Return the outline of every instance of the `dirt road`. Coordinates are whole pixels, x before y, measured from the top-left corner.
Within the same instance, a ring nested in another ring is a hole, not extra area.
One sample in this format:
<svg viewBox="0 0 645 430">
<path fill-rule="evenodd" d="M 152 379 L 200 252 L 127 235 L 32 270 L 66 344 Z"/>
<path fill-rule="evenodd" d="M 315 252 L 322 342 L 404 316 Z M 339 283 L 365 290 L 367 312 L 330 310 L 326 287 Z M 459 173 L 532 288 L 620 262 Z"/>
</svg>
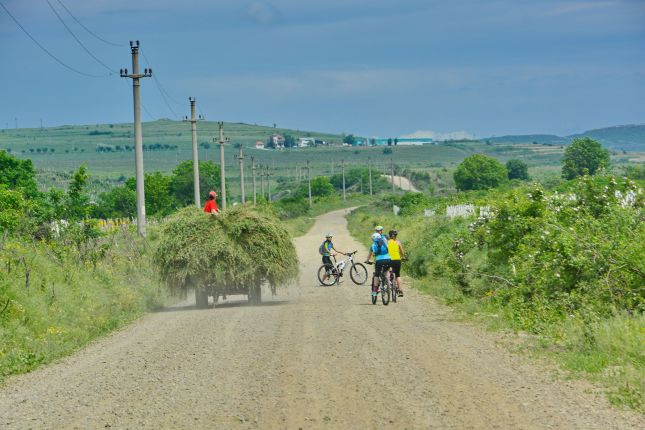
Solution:
<svg viewBox="0 0 645 430">
<path fill-rule="evenodd" d="M 413 192 L 420 192 L 409 180 L 408 178 L 401 176 L 394 175 L 393 177 L 390 175 L 380 175 L 385 179 L 391 184 L 394 179 L 394 186 L 400 188 L 401 190 Z"/>
<path fill-rule="evenodd" d="M 616 429 L 645 428 L 645 418 L 637 414 L 612 410 L 602 396 L 594 395 L 585 383 L 555 380 L 550 374 L 495 346 L 494 337 L 471 326 L 448 321 L 449 312 L 429 299 L 409 291 L 403 301 L 387 306 L 370 304 L 369 287 L 353 285 L 347 278 L 340 286 L 318 288 L 314 273 L 319 264 L 317 249 L 324 231 L 334 231 L 336 245 L 342 250 L 364 249 L 348 235 L 342 211 L 321 216 L 309 234 L 296 240 L 302 266 L 301 281 L 260 306 L 250 307 L 239 296 L 212 309 L 200 310 L 180 306 L 147 316 L 129 328 L 93 344 L 70 358 L 23 376 L 10 379 L 0 390 L 0 429 L 48 428 L 213 429 L 310 429 L 314 428 L 401 429 Z"/>
</svg>

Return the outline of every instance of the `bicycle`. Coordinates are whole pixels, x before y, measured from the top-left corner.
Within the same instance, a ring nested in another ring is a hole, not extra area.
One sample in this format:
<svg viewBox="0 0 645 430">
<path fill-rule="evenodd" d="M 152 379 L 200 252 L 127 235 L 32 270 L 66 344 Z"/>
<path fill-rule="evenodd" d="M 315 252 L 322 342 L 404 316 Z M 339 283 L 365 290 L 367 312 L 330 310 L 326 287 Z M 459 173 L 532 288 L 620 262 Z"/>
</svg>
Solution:
<svg viewBox="0 0 645 430">
<path fill-rule="evenodd" d="M 363 285 L 367 281 L 368 275 L 367 268 L 361 263 L 354 262 L 354 257 L 358 251 L 354 251 L 346 254 L 347 258 L 336 263 L 331 267 L 327 264 L 323 264 L 318 270 L 318 279 L 323 286 L 331 286 L 340 282 L 340 278 L 343 276 L 343 272 L 346 266 L 349 264 L 349 272 L 351 280 L 358 285 Z M 336 261 L 335 256 L 334 257 L 334 261 Z"/>
<path fill-rule="evenodd" d="M 390 280 L 392 288 L 392 295 L 391 299 L 393 302 L 397 302 L 397 299 L 401 293 L 402 290 L 399 287 L 394 271 L 390 268 Z M 406 259 L 404 258 L 400 260 L 401 262 L 406 261 Z"/>
<path fill-rule="evenodd" d="M 387 306 L 389 303 L 392 290 L 392 284 L 390 279 L 392 272 L 389 267 L 385 270 L 383 270 L 379 278 L 379 285 L 377 286 L 372 285 L 372 290 L 371 294 L 372 304 L 375 305 L 377 301 L 377 297 L 380 291 L 382 304 Z M 371 265 L 375 263 L 366 261 L 366 263 Z"/>
<path fill-rule="evenodd" d="M 390 280 L 392 294 L 391 295 L 391 301 L 396 303 L 397 301 L 398 295 L 400 291 L 396 278 L 394 271 L 390 269 L 389 272 L 389 282 Z"/>
</svg>

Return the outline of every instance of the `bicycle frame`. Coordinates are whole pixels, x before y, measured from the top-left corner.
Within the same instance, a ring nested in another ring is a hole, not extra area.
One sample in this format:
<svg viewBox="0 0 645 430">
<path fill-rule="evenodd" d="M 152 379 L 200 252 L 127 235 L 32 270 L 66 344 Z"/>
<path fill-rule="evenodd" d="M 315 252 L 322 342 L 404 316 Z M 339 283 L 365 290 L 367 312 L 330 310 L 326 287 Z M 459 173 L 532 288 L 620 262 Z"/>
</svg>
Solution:
<svg viewBox="0 0 645 430">
<path fill-rule="evenodd" d="M 354 255 L 358 252 L 356 251 L 347 254 L 347 258 L 337 262 L 335 256 L 333 256 L 335 262 L 333 267 L 332 270 L 335 269 L 340 274 L 342 274 L 344 269 L 347 265 L 348 261 L 352 266 L 354 263 Z"/>
</svg>

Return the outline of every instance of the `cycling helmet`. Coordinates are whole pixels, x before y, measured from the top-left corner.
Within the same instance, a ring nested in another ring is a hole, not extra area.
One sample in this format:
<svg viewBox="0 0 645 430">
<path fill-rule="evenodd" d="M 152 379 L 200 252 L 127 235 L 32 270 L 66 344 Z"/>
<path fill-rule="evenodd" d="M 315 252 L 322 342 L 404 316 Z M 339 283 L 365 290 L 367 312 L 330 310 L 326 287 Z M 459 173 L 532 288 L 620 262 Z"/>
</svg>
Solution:
<svg viewBox="0 0 645 430">
<path fill-rule="evenodd" d="M 398 235 L 398 231 L 396 230 L 393 230 L 389 231 L 389 236 L 391 237 L 396 236 Z"/>
<path fill-rule="evenodd" d="M 326 233 L 325 237 L 328 238 L 334 237 L 332 236 L 334 235 L 330 232 Z"/>
<path fill-rule="evenodd" d="M 382 236 L 378 233 L 375 233 L 371 236 L 373 241 L 377 241 L 377 240 L 381 239 Z"/>
<path fill-rule="evenodd" d="M 381 231 L 385 228 L 383 226 L 379 225 L 378 224 L 375 228 L 375 231 Z"/>
</svg>

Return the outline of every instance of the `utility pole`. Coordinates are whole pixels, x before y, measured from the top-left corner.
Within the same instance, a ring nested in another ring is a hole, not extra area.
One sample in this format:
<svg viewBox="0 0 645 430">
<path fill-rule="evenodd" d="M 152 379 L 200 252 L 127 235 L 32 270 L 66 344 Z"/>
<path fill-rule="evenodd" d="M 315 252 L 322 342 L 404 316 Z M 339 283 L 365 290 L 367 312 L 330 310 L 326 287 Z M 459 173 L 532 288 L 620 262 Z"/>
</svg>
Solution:
<svg viewBox="0 0 645 430">
<path fill-rule="evenodd" d="M 137 231 L 141 236 L 145 236 L 146 225 L 145 202 L 144 179 L 141 115 L 140 88 L 140 78 L 148 77 L 152 77 L 152 69 L 145 68 L 143 74 L 139 74 L 139 64 L 138 59 L 139 45 L 139 41 L 130 41 L 132 60 L 132 74 L 129 74 L 127 69 L 120 70 L 120 77 L 131 78 L 133 83 L 134 117 L 135 151 L 136 189 L 137 217 Z"/>
<path fill-rule="evenodd" d="M 199 160 L 197 140 L 196 121 L 204 118 L 200 115 L 196 118 L 195 106 L 196 100 L 194 97 L 189 97 L 191 116 L 189 120 L 188 117 L 184 117 L 184 122 L 191 122 L 192 140 L 193 170 L 194 190 L 194 198 L 196 207 L 201 207 L 200 198 L 199 167 Z"/>
<path fill-rule="evenodd" d="M 226 194 L 225 177 L 225 169 L 224 148 L 224 144 L 230 140 L 224 137 L 223 122 L 218 122 L 219 130 L 219 141 L 217 141 L 220 147 L 220 171 L 221 193 L 222 197 L 221 201 L 222 205 L 222 209 L 225 210 L 227 202 Z"/>
<path fill-rule="evenodd" d="M 272 201 L 271 198 L 271 192 L 270 175 L 271 175 L 270 170 L 268 165 L 266 165 L 265 178 L 266 176 L 267 186 L 267 199 L 269 203 Z"/>
<path fill-rule="evenodd" d="M 391 177 L 392 193 L 395 193 L 394 173 L 393 160 L 393 156 L 391 159 Z"/>
<path fill-rule="evenodd" d="M 265 196 L 264 176 L 263 171 L 263 167 L 264 166 L 260 165 L 258 167 L 260 170 L 259 177 L 260 175 L 261 194 L 262 198 L 266 197 Z"/>
<path fill-rule="evenodd" d="M 346 192 L 345 173 L 345 162 L 343 158 L 341 163 L 342 169 L 342 177 L 343 195 L 343 200 L 345 203 L 346 199 Z"/>
<path fill-rule="evenodd" d="M 308 174 L 307 172 L 308 178 L 308 198 L 309 208 L 312 208 L 312 201 L 311 182 L 311 176 L 310 163 L 308 159 L 307 161 L 307 167 L 306 167 Z"/>
<path fill-rule="evenodd" d="M 256 192 L 257 194 L 256 181 L 256 168 L 254 158 L 255 157 L 251 156 L 251 162 L 252 178 L 253 198 L 253 204 L 255 207 L 257 203 L 257 199 Z"/>
<path fill-rule="evenodd" d="M 371 157 L 368 157 L 368 163 L 369 181 L 369 188 L 370 196 L 374 195 L 373 194 L 372 183 L 372 176 L 371 161 Z"/>
<path fill-rule="evenodd" d="M 239 162 L 240 175 L 241 197 L 241 201 L 243 205 L 246 201 L 245 193 L 244 172 L 244 166 L 243 159 L 244 161 L 243 148 L 243 144 L 240 143 L 239 150 L 239 154 L 237 158 Z"/>
</svg>

